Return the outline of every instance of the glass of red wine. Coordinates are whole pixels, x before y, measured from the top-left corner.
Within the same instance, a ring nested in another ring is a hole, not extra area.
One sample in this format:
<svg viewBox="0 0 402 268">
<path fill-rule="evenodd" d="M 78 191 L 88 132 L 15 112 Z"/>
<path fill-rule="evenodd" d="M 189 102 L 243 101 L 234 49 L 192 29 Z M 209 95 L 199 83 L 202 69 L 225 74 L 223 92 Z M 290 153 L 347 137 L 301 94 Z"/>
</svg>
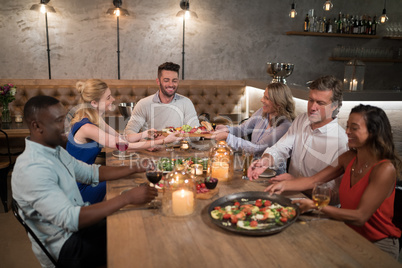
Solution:
<svg viewBox="0 0 402 268">
<path fill-rule="evenodd" d="M 129 144 L 127 140 L 126 139 L 125 135 L 120 135 L 116 137 L 116 147 L 119 151 L 120 152 L 119 155 L 120 160 L 122 160 L 121 166 L 124 166 L 125 151 L 128 149 Z"/>
<path fill-rule="evenodd" d="M 149 182 L 153 183 L 155 187 L 155 185 L 161 180 L 163 176 L 163 172 L 153 160 L 150 160 L 148 165 L 146 169 L 146 176 Z"/>
</svg>

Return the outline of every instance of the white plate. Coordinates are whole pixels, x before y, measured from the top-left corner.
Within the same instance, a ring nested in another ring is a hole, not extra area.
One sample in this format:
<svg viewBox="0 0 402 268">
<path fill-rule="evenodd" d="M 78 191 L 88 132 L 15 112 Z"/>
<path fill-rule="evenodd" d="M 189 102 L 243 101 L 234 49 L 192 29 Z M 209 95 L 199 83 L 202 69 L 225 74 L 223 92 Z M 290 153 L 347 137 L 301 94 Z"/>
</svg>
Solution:
<svg viewBox="0 0 402 268">
<path fill-rule="evenodd" d="M 269 169 L 265 170 L 262 174 L 259 175 L 260 178 L 268 178 L 275 177 L 276 175 L 276 171 L 274 170 Z"/>
<path fill-rule="evenodd" d="M 139 155 L 135 152 L 125 152 L 125 154 L 124 154 L 117 150 L 113 151 L 112 154 L 113 156 L 118 158 L 123 157 L 127 158 L 130 157 L 133 159 L 138 159 L 139 157 Z"/>
</svg>

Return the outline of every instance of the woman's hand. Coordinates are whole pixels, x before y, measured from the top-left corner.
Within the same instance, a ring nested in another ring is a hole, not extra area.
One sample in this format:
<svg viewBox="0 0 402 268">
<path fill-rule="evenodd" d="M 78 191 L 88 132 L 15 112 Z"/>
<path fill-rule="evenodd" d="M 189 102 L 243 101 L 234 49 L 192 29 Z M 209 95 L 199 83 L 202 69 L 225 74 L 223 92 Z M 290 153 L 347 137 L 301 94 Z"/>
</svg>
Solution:
<svg viewBox="0 0 402 268">
<path fill-rule="evenodd" d="M 307 198 L 303 198 L 303 199 L 294 200 L 290 203 L 295 204 L 297 204 L 298 205 L 301 212 L 302 213 L 304 213 L 313 209 L 317 209 L 316 208 L 315 204 L 313 200 Z"/>
<path fill-rule="evenodd" d="M 264 191 L 265 192 L 269 192 L 271 194 L 280 194 L 284 191 L 286 190 L 286 181 L 284 181 L 282 182 L 274 183 L 268 186 Z M 272 182 L 272 179 L 271 180 Z"/>
<path fill-rule="evenodd" d="M 274 177 L 269 181 L 273 183 L 289 180 L 293 180 L 295 177 L 292 175 L 288 173 L 284 173 Z"/>
</svg>

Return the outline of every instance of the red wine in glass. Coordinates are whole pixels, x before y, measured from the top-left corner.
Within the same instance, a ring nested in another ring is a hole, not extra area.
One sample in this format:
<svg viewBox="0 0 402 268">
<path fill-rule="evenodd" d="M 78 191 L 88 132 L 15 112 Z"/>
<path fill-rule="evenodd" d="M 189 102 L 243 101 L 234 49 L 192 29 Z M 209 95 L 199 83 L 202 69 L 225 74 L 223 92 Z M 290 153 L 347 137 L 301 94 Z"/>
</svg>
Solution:
<svg viewBox="0 0 402 268">
<path fill-rule="evenodd" d="M 128 148 L 128 143 L 124 142 L 116 142 L 116 147 L 119 151 L 123 152 L 127 150 Z"/>
<path fill-rule="evenodd" d="M 149 181 L 155 185 L 161 180 L 163 176 L 163 172 L 159 171 L 148 171 L 147 173 L 146 171 L 146 176 L 148 180 Z"/>
<path fill-rule="evenodd" d="M 124 162 L 125 152 L 128 148 L 129 144 L 126 140 L 124 135 L 119 135 L 116 140 L 116 148 L 121 152 L 119 156 L 119 157 L 122 161 L 121 166 L 124 166 Z"/>
</svg>

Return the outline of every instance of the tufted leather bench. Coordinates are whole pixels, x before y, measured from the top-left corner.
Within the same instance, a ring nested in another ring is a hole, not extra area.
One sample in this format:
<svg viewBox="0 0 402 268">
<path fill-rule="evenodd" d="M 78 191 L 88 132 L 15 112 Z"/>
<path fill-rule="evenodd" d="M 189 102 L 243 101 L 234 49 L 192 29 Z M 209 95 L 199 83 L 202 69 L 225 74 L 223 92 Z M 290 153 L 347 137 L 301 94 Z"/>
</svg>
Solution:
<svg viewBox="0 0 402 268">
<path fill-rule="evenodd" d="M 178 93 L 190 98 L 194 104 L 196 110 L 198 114 L 207 113 L 213 118 L 217 118 L 219 114 L 229 114 L 233 113 L 240 114 L 242 118 L 247 118 L 245 88 L 245 81 L 237 80 L 184 80 L 180 82 Z M 52 96 L 60 100 L 68 111 L 78 104 L 79 98 L 75 85 L 78 80 L 62 79 L 49 80 L 41 79 L 0 79 L 0 84 L 11 83 L 17 86 L 17 90 L 16 99 L 10 105 L 11 115 L 23 114 L 23 107 L 27 100 L 36 95 L 47 95 Z M 113 94 L 116 100 L 115 103 L 117 105 L 122 102 L 136 102 L 145 97 L 153 94 L 159 89 L 155 80 L 102 80 L 107 83 Z M 119 110 L 115 109 L 116 110 L 107 112 L 106 116 L 120 116 Z"/>
</svg>

